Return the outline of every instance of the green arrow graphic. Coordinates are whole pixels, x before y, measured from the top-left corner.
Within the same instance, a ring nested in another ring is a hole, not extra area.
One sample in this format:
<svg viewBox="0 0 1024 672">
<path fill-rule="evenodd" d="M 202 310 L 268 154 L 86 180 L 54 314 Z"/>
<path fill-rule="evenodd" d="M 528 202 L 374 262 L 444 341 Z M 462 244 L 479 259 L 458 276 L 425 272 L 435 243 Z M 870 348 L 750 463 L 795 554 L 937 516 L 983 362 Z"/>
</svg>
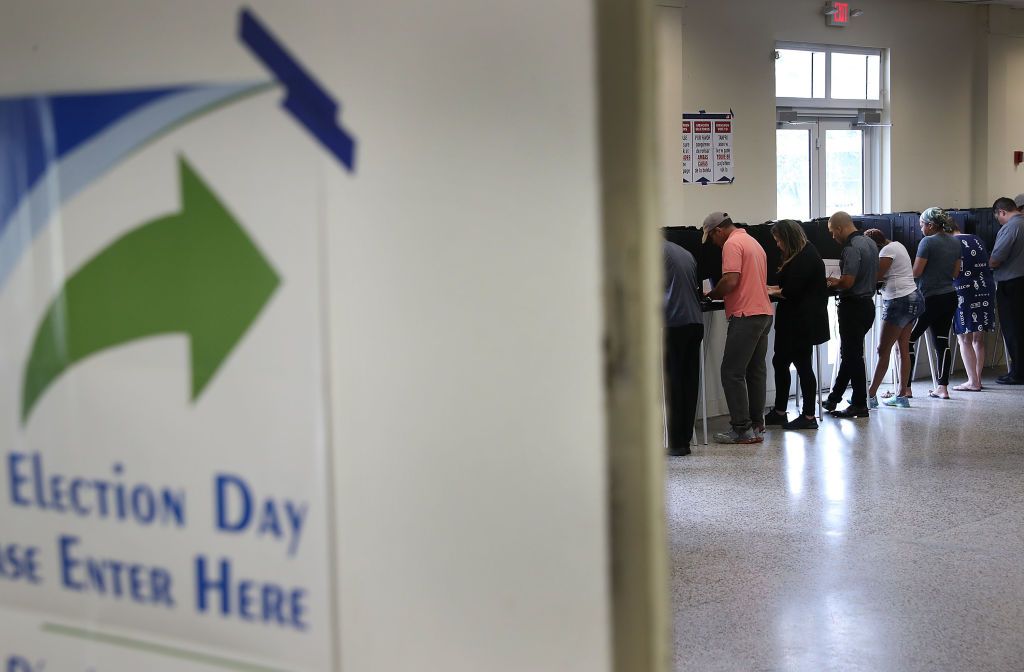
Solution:
<svg viewBox="0 0 1024 672">
<path fill-rule="evenodd" d="M 238 223 L 183 158 L 179 163 L 183 207 L 181 212 L 145 223 L 114 242 L 72 275 L 49 307 L 37 331 L 24 374 L 22 400 L 22 424 L 26 422 L 42 394 L 71 366 L 95 353 L 131 341 L 160 334 L 185 333 L 191 340 L 192 400 L 198 398 L 279 285 L 281 280 Z"/>
</svg>

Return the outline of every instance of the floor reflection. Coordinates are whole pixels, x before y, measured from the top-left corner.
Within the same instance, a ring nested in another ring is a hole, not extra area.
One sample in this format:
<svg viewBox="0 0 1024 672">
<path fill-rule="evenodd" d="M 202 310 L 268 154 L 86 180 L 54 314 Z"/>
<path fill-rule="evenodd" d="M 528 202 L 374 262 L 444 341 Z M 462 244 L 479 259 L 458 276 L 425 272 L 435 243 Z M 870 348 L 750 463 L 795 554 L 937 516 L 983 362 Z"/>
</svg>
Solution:
<svg viewBox="0 0 1024 672">
<path fill-rule="evenodd" d="M 856 421 L 825 418 L 818 431 L 788 432 L 773 427 L 760 446 L 697 446 L 690 457 L 669 460 L 667 498 L 675 619 L 675 672 L 732 672 L 752 670 L 787 672 L 932 672 L 936 670 L 1024 672 L 1024 563 L 1024 494 L 1023 389 L 995 389 L 984 394 L 959 394 L 951 401 L 915 398 L 911 409 L 882 409 Z"/>
<path fill-rule="evenodd" d="M 786 486 L 791 500 L 799 500 L 803 494 L 805 481 L 806 455 L 806 439 L 800 434 L 796 432 L 786 432 L 783 444 Z"/>
</svg>

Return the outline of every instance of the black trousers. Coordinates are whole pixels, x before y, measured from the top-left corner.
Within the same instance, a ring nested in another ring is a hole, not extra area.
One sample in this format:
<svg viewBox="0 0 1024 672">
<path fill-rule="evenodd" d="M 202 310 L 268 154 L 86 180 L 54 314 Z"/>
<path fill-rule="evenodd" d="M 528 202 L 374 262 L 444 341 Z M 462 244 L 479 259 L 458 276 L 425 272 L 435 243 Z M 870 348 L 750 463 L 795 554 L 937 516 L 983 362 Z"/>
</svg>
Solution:
<svg viewBox="0 0 1024 672">
<path fill-rule="evenodd" d="M 913 372 L 917 354 L 917 341 L 930 326 L 932 330 L 932 339 L 940 369 L 937 379 L 939 385 L 948 385 L 952 362 L 952 352 L 950 346 L 949 336 L 958 301 L 955 291 L 941 294 L 925 297 L 925 310 L 919 317 L 910 337 L 910 367 Z"/>
<path fill-rule="evenodd" d="M 840 363 L 834 387 L 829 395 L 829 400 L 838 403 L 842 398 L 847 387 L 852 385 L 851 405 L 863 407 L 867 402 L 867 389 L 864 354 L 864 338 L 874 321 L 875 313 L 873 300 L 869 297 L 845 297 L 840 300 L 838 311 L 838 318 L 840 341 Z"/>
<path fill-rule="evenodd" d="M 817 382 L 812 365 L 813 353 L 813 345 L 793 344 L 788 339 L 781 342 L 776 334 L 775 350 L 772 362 L 775 374 L 776 396 L 775 406 L 777 410 L 783 411 L 787 408 L 789 392 L 791 382 L 790 365 L 795 365 L 801 390 L 803 415 L 814 416 L 817 393 Z"/>
<path fill-rule="evenodd" d="M 704 330 L 703 324 L 692 324 L 676 327 L 666 327 L 665 332 L 665 367 L 667 379 L 669 449 L 676 454 L 686 454 L 690 452 L 688 447 L 692 437 L 699 390 L 700 348 Z"/>
<path fill-rule="evenodd" d="M 1005 343 L 1009 366 L 1009 377 L 1019 380 L 1024 379 L 1024 277 L 997 282 L 997 305 L 999 318 Z"/>
</svg>

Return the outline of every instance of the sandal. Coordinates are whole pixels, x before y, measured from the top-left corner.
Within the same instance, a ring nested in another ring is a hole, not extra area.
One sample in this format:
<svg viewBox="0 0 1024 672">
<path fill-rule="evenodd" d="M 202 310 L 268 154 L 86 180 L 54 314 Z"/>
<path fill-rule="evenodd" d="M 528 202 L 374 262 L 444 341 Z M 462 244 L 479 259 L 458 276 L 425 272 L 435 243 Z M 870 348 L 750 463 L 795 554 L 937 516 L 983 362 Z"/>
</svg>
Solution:
<svg viewBox="0 0 1024 672">
<path fill-rule="evenodd" d="M 941 396 L 933 391 L 934 390 L 929 390 L 928 395 L 931 399 L 932 398 L 948 400 L 951 398 L 947 395 L 948 396 Z"/>
<path fill-rule="evenodd" d="M 893 398 L 891 397 L 897 396 L 895 392 L 894 392 L 890 390 L 879 396 L 884 399 Z"/>
<path fill-rule="evenodd" d="M 955 391 L 968 392 L 974 392 L 981 391 L 982 387 L 970 387 L 966 383 L 953 386 L 951 389 Z"/>
</svg>

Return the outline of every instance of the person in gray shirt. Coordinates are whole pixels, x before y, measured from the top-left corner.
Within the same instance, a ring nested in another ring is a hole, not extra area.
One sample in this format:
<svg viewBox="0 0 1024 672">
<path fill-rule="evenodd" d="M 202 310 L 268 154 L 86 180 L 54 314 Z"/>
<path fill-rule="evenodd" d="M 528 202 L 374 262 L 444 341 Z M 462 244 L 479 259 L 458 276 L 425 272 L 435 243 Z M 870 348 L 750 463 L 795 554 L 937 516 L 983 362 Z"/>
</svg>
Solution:
<svg viewBox="0 0 1024 672">
<path fill-rule="evenodd" d="M 993 205 L 994 215 L 1001 225 L 990 258 L 990 265 L 994 270 L 994 276 L 997 283 L 997 308 L 1009 362 L 1009 372 L 995 380 L 1001 384 L 1024 384 L 1024 213 L 1020 212 L 1016 203 L 1007 197 L 1000 197 Z"/>
<path fill-rule="evenodd" d="M 846 418 L 868 417 L 867 390 L 864 355 L 864 338 L 874 322 L 875 312 L 873 297 L 876 290 L 879 260 L 877 246 L 857 229 L 850 215 L 840 210 L 828 220 L 828 228 L 834 240 L 843 245 L 840 262 L 841 277 L 828 279 L 830 289 L 838 290 L 840 299 L 838 310 L 840 342 L 840 364 L 835 383 L 827 399 L 821 405 L 835 417 Z M 836 411 L 836 406 L 842 398 L 848 385 L 852 385 L 851 404 L 845 409 Z"/>
<path fill-rule="evenodd" d="M 918 286 L 925 299 L 925 310 L 919 317 L 910 337 L 910 370 L 913 371 L 916 360 L 917 341 L 930 326 L 932 334 L 932 340 L 939 363 L 939 372 L 936 389 L 929 391 L 929 397 L 949 399 L 948 386 L 952 360 L 950 345 L 950 331 L 958 301 L 953 280 L 960 272 L 961 259 L 960 242 L 952 235 L 956 228 L 950 216 L 938 207 L 930 207 L 921 214 L 919 222 L 924 237 L 919 244 L 912 270 Z M 904 395 L 911 396 L 909 385 Z"/>
<path fill-rule="evenodd" d="M 668 382 L 668 411 L 669 454 L 675 456 L 688 455 L 690 451 L 699 388 L 700 348 L 704 329 L 696 262 L 692 254 L 674 243 L 663 241 L 663 253 L 665 268 L 664 314 L 665 320 L 664 346 L 665 366 Z"/>
</svg>

